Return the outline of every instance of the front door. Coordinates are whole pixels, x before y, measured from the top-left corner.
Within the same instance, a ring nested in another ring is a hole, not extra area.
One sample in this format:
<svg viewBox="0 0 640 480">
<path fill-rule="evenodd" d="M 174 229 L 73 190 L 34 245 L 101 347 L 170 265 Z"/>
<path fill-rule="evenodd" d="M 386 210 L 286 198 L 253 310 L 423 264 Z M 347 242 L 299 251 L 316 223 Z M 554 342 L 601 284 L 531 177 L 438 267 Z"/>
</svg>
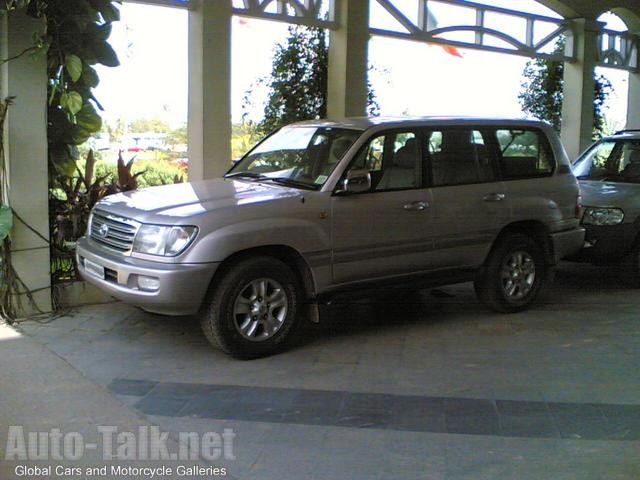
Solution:
<svg viewBox="0 0 640 480">
<path fill-rule="evenodd" d="M 433 243 L 429 230 L 432 215 L 430 191 L 424 186 L 422 135 L 418 130 L 402 130 L 376 134 L 356 156 L 349 169 L 365 169 L 371 171 L 372 183 L 371 191 L 352 195 L 336 196 L 332 197 L 333 243 L 333 280 L 337 284 L 395 276 L 428 269 Z"/>
</svg>

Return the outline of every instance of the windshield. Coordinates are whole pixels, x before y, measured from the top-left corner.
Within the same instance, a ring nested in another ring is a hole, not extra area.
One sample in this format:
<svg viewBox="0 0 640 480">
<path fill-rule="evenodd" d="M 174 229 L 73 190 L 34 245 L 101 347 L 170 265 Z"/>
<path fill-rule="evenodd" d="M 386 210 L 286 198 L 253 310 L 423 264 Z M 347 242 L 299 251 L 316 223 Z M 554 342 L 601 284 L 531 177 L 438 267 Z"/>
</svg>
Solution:
<svg viewBox="0 0 640 480">
<path fill-rule="evenodd" d="M 353 130 L 322 127 L 307 127 L 293 126 L 284 127 L 265 139 L 239 161 L 226 176 L 276 182 L 302 188 L 320 188 L 326 181 L 346 152 L 362 132 Z"/>
<path fill-rule="evenodd" d="M 577 161 L 573 168 L 574 173 L 578 179 L 589 180 L 634 183 L 640 183 L 640 139 L 630 139 L 628 140 L 605 140 L 598 143 L 586 153 L 582 158 Z"/>
</svg>

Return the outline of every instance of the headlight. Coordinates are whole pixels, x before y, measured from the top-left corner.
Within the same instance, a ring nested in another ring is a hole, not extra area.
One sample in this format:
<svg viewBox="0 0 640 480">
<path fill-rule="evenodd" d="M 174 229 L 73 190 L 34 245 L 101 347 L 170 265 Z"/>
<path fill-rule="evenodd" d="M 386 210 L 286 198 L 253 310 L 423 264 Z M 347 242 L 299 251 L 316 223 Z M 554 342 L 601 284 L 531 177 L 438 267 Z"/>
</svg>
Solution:
<svg viewBox="0 0 640 480">
<path fill-rule="evenodd" d="M 624 219 L 624 211 L 618 208 L 610 208 L 586 207 L 583 216 L 583 224 L 603 226 L 604 225 L 616 225 L 622 223 Z"/>
<path fill-rule="evenodd" d="M 197 227 L 189 226 L 176 226 L 142 225 L 136 235 L 132 251 L 146 254 L 164 256 L 175 256 L 185 250 L 194 239 L 198 231 Z"/>
</svg>

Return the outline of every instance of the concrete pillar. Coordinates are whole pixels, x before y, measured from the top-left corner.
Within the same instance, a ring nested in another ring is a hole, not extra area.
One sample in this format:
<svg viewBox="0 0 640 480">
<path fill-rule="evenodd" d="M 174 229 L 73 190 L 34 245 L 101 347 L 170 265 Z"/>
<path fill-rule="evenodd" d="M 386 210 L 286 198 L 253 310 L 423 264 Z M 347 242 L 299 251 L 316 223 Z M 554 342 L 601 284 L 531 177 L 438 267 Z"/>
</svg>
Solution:
<svg viewBox="0 0 640 480">
<path fill-rule="evenodd" d="M 337 20 L 340 28 L 330 31 L 328 83 L 328 103 L 327 108 L 329 117 L 361 116 L 366 115 L 367 99 L 367 85 L 369 26 L 369 1 L 357 0 L 343 0 L 337 3 Z"/>
<path fill-rule="evenodd" d="M 189 179 L 194 180 L 218 177 L 225 173 L 231 166 L 231 34 L 232 4 L 231 0 L 221 1 L 200 0 L 189 13 L 189 116 L 188 138 L 189 148 Z"/>
<path fill-rule="evenodd" d="M 47 136 L 46 117 L 47 95 L 46 56 L 40 55 L 34 58 L 25 55 L 4 65 L 0 74 L 2 78 L 0 92 L 2 97 L 10 96 L 15 97 L 13 106 L 9 109 L 5 151 L 9 166 L 9 204 L 29 225 L 43 236 L 49 239 Z M 12 261 L 17 273 L 32 292 L 40 311 L 51 311 L 50 253 L 48 244 L 14 218 L 14 227 L 11 233 L 12 243 Z M 14 12 L 0 17 L 0 32 L 1 58 L 8 58 L 31 46 L 33 33 L 42 29 L 42 23 L 29 17 L 22 12 Z M 35 313 L 23 292 L 18 300 L 23 307 L 22 314 Z"/>
<path fill-rule="evenodd" d="M 564 72 L 564 96 L 562 114 L 562 139 L 571 160 L 575 159 L 592 142 L 594 107 L 594 90 L 595 86 L 594 71 L 597 61 L 597 36 L 600 26 L 595 20 L 581 19 L 572 20 L 574 31 L 574 45 L 576 57 L 575 62 L 566 62 Z"/>
<path fill-rule="evenodd" d="M 626 128 L 640 129 L 640 73 L 634 72 L 629 72 L 629 81 L 628 104 Z"/>
</svg>

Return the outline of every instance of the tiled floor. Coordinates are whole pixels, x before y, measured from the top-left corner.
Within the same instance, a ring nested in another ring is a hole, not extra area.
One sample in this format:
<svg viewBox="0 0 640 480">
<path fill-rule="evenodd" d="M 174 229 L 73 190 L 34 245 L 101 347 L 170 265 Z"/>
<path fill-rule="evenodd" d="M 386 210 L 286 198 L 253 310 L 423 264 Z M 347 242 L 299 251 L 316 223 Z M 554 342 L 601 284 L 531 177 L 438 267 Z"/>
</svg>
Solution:
<svg viewBox="0 0 640 480">
<path fill-rule="evenodd" d="M 568 263 L 561 268 L 555 284 L 532 310 L 512 315 L 493 314 L 477 304 L 470 284 L 447 287 L 399 301 L 364 301 L 335 308 L 319 327 L 310 327 L 303 345 L 281 355 L 247 362 L 236 361 L 211 348 L 202 337 L 195 319 L 154 316 L 119 303 L 82 308 L 46 324 L 22 323 L 23 331 L 39 340 L 94 381 L 105 386 L 126 403 L 168 431 L 221 431 L 225 426 L 236 431 L 237 459 L 224 465 L 238 478 L 287 478 L 554 479 L 640 479 L 640 294 L 621 283 L 615 271 Z"/>
<path fill-rule="evenodd" d="M 516 437 L 640 441 L 640 405 L 551 402 L 415 396 L 339 391 L 287 389 L 280 388 L 162 382 L 117 378 L 107 387 L 116 394 L 125 395 L 133 401 L 134 408 L 148 415 L 201 418 L 218 418 L 256 422 L 331 426 L 439 433 Z"/>
</svg>

